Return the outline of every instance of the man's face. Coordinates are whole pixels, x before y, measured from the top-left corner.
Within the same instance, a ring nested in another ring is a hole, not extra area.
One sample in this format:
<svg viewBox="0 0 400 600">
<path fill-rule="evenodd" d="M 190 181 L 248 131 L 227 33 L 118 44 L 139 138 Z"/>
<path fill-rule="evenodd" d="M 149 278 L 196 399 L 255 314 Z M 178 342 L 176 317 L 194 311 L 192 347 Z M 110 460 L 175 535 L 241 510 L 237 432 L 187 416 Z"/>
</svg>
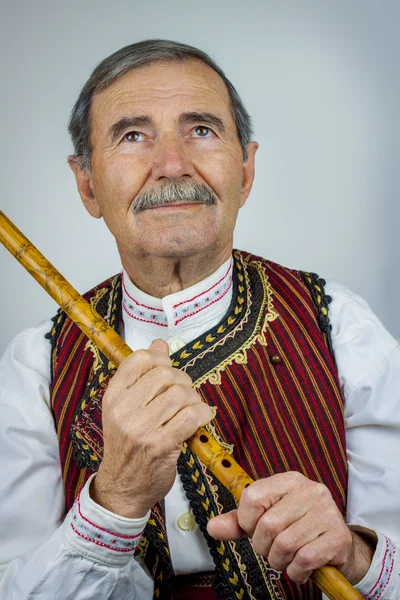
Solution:
<svg viewBox="0 0 400 600">
<path fill-rule="evenodd" d="M 122 259 L 151 255 L 161 257 L 181 257 L 212 251 L 222 254 L 227 247 L 231 248 L 233 232 L 238 211 L 249 194 L 253 178 L 254 155 L 257 148 L 256 142 L 248 145 L 249 159 L 243 164 L 243 154 L 230 108 L 228 92 L 222 80 L 210 67 L 196 60 L 174 63 L 157 63 L 132 71 L 106 89 L 95 95 L 92 105 L 91 120 L 92 170 L 85 175 L 75 166 L 75 171 L 83 200 L 90 213 L 95 217 L 103 216 L 117 243 Z M 135 212 L 135 203 L 143 192 L 161 187 L 165 182 L 194 181 L 207 186 L 215 196 L 215 204 L 183 203 L 169 204 Z M 86 192 L 80 181 L 79 177 L 86 177 Z"/>
</svg>

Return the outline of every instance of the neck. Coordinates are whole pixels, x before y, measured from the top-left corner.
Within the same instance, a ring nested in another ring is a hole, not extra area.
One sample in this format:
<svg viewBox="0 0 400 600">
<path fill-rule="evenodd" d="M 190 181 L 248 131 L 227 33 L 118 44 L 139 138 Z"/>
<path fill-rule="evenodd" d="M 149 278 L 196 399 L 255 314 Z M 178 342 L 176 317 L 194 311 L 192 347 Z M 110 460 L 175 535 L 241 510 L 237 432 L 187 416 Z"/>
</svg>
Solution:
<svg viewBox="0 0 400 600">
<path fill-rule="evenodd" d="M 163 257 L 144 255 L 135 257 L 123 255 L 120 251 L 122 264 L 133 283 L 144 292 L 154 297 L 161 298 L 180 291 L 198 283 L 212 274 L 231 256 L 232 249 L 230 245 L 217 253 L 202 253 L 197 255 L 181 257 Z"/>
</svg>

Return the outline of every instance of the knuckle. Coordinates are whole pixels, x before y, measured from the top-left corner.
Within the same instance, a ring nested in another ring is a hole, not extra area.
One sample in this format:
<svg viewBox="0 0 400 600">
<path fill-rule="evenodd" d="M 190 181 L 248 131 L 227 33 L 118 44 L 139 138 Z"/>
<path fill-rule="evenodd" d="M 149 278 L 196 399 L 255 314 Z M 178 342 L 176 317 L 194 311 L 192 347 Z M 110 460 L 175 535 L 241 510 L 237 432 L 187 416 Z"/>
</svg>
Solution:
<svg viewBox="0 0 400 600">
<path fill-rule="evenodd" d="M 297 484 L 307 479 L 304 475 L 297 471 L 288 471 L 286 475 L 293 483 Z"/>
<path fill-rule="evenodd" d="M 320 483 L 315 483 L 314 486 L 314 492 L 315 496 L 321 500 L 326 501 L 331 499 L 331 494 L 329 490 L 324 484 Z"/>
<path fill-rule="evenodd" d="M 185 372 L 174 367 L 172 370 L 177 373 L 179 373 L 180 377 L 185 383 L 187 385 L 191 387 L 193 385 L 193 381 L 191 377 Z"/>
<path fill-rule="evenodd" d="M 213 414 L 211 409 L 208 405 L 201 401 L 196 404 L 200 407 L 200 408 L 202 416 L 202 421 L 206 420 L 208 423 L 212 415 Z"/>
<path fill-rule="evenodd" d="M 191 427 L 196 428 L 199 420 L 198 415 L 198 411 L 197 411 L 195 406 L 191 405 L 187 407 L 186 408 L 185 415 L 185 419 L 188 426 Z"/>
<path fill-rule="evenodd" d="M 173 370 L 172 368 L 167 366 L 168 365 L 163 365 L 156 367 L 155 372 L 156 370 L 155 376 L 156 374 L 157 378 L 164 382 L 168 383 L 173 381 L 174 379 L 174 375 Z"/>
<path fill-rule="evenodd" d="M 318 557 L 313 549 L 306 546 L 299 549 L 296 555 L 295 559 L 298 566 L 303 570 L 309 570 L 313 569 L 317 562 Z"/>
<path fill-rule="evenodd" d="M 286 571 L 286 572 L 288 576 L 294 583 L 301 584 L 305 584 L 307 581 L 309 575 L 309 571 L 305 573 L 304 571 L 300 570 L 293 565 L 293 563 L 291 563 L 288 567 Z"/>
<path fill-rule="evenodd" d="M 274 544 L 275 548 L 279 554 L 285 555 L 293 553 L 296 548 L 296 541 L 294 537 L 289 533 L 284 531 L 279 534 L 275 537 Z"/>
<path fill-rule="evenodd" d="M 257 506 L 261 503 L 262 499 L 262 494 L 258 486 L 253 484 L 243 490 L 242 499 L 244 495 L 246 505 L 251 506 Z"/>
<path fill-rule="evenodd" d="M 120 370 L 123 369 L 129 369 L 131 365 L 131 363 L 134 363 L 136 359 L 135 357 L 137 353 L 136 351 L 130 354 L 122 360 L 117 370 L 115 375 L 117 375 Z"/>
<path fill-rule="evenodd" d="M 144 362 L 149 360 L 149 353 L 147 350 L 141 349 L 137 349 L 133 354 L 131 361 L 132 363 L 139 362 Z"/>
<path fill-rule="evenodd" d="M 280 516 L 275 514 L 269 514 L 266 512 L 261 519 L 260 523 L 264 532 L 270 536 L 274 538 L 279 534 L 283 535 L 284 524 Z M 283 541 L 286 540 L 284 536 Z"/>
<path fill-rule="evenodd" d="M 173 384 L 170 388 L 170 395 L 181 404 L 184 404 L 190 394 L 191 390 L 186 387 L 186 386 L 179 384 Z"/>
<path fill-rule="evenodd" d="M 209 419 L 209 414 L 210 410 L 208 406 L 203 403 L 197 403 L 190 406 L 191 411 L 193 412 L 193 425 L 195 430 L 207 423 Z"/>
<path fill-rule="evenodd" d="M 192 407 L 194 408 L 199 405 L 199 402 L 196 402 L 196 398 L 193 395 L 191 389 L 183 385 L 177 384 L 170 387 L 168 391 L 168 394 L 172 401 L 175 407 L 180 409 Z"/>
<path fill-rule="evenodd" d="M 341 536 L 343 535 L 338 535 L 333 537 L 330 548 L 331 552 L 331 558 L 336 557 L 339 562 L 345 562 L 351 552 L 352 548 L 352 539 L 348 539 L 347 535 Z"/>
<path fill-rule="evenodd" d="M 346 548 L 351 548 L 353 544 L 353 537 L 351 532 L 342 519 L 342 524 L 344 528 L 343 541 L 344 544 Z"/>
</svg>

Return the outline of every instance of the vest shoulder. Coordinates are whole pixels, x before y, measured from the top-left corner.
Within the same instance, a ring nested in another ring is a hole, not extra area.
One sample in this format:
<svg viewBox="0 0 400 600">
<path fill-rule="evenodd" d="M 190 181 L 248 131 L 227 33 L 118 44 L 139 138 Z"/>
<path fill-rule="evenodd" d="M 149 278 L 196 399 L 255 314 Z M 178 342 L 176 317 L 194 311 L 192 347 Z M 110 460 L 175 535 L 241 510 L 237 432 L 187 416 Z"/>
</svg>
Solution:
<svg viewBox="0 0 400 600">
<path fill-rule="evenodd" d="M 305 280 L 305 275 L 309 272 L 301 270 L 288 267 L 275 262 L 258 255 L 253 254 L 245 251 L 239 250 L 235 250 L 234 252 L 240 255 L 243 261 L 249 264 L 256 263 L 261 264 L 268 271 L 282 275 L 286 275 L 296 279 L 303 284 Z"/>
<path fill-rule="evenodd" d="M 261 264 L 265 271 L 273 288 L 289 291 L 294 288 L 313 305 L 317 315 L 319 326 L 325 336 L 330 353 L 333 357 L 333 352 L 331 336 L 331 327 L 329 317 L 329 305 L 333 300 L 325 291 L 326 281 L 317 274 L 309 271 L 298 270 L 284 266 L 257 255 L 238 250 L 234 250 L 246 264 Z"/>
</svg>

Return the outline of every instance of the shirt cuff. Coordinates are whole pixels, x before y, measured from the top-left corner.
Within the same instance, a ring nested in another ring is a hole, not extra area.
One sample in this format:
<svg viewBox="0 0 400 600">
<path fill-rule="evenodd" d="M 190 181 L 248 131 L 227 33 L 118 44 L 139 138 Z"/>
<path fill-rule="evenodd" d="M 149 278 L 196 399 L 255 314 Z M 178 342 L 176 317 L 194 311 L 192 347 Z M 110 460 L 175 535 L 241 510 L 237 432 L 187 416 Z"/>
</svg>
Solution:
<svg viewBox="0 0 400 600">
<path fill-rule="evenodd" d="M 380 532 L 376 532 L 378 536 L 378 542 L 370 568 L 362 580 L 353 587 L 367 600 L 377 600 L 392 599 L 393 597 L 391 593 L 394 589 L 399 578 L 400 566 L 400 556 L 399 549 L 394 545 L 392 541 Z"/>
<path fill-rule="evenodd" d="M 73 506 L 65 518 L 63 532 L 63 540 L 66 546 L 78 553 L 97 562 L 101 562 L 110 566 L 119 567 L 127 564 L 134 553 L 150 515 L 150 510 L 144 517 L 133 519 L 120 516 L 113 513 L 94 502 L 89 496 L 89 487 L 95 473 L 88 480 L 78 496 Z"/>
</svg>

